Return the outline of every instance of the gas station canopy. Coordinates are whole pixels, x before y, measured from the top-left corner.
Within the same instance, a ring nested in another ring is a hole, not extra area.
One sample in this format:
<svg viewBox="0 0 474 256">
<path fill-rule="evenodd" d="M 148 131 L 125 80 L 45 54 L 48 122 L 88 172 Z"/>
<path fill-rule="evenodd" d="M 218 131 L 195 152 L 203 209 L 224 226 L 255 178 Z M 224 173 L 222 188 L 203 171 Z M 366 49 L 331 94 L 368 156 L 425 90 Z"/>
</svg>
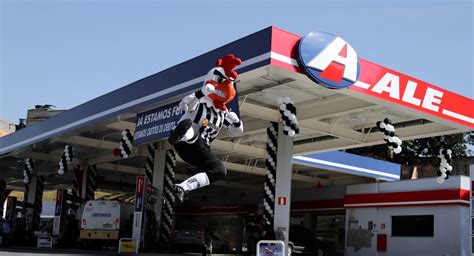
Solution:
<svg viewBox="0 0 474 256">
<path fill-rule="evenodd" d="M 128 129 L 134 133 L 138 114 L 179 101 L 183 96 L 201 88 L 206 73 L 214 64 L 216 60 L 231 52 L 244 61 L 237 69 L 239 74 L 237 85 L 240 113 L 245 129 L 244 136 L 230 139 L 222 134 L 213 142 L 212 147 L 225 164 L 230 173 L 227 179 L 216 184 L 225 187 L 244 187 L 248 189 L 261 190 L 262 180 L 254 177 L 265 175 L 264 165 L 266 136 L 265 132 L 269 122 L 281 120 L 276 98 L 287 95 L 295 102 L 301 131 L 294 139 L 293 178 L 295 185 L 320 182 L 327 185 L 339 185 L 366 182 L 373 179 L 384 180 L 400 179 L 392 165 L 356 166 L 360 160 L 356 156 L 315 154 L 385 143 L 374 123 L 388 117 L 394 124 L 398 136 L 404 140 L 464 132 L 474 128 L 474 120 L 472 116 L 473 100 L 360 58 L 360 79 L 347 89 L 332 90 L 309 79 L 297 60 L 297 46 L 301 37 L 275 27 L 270 27 L 101 96 L 43 121 L 0 138 L 1 175 L 11 187 L 21 190 L 21 168 L 17 161 L 26 158 L 35 158 L 37 171 L 46 176 L 46 187 L 50 189 L 65 186 L 71 182 L 71 174 L 57 175 L 57 166 L 65 145 L 74 145 L 75 155 L 72 165 L 96 165 L 100 175 L 105 176 L 104 189 L 133 191 L 135 179 L 130 177 L 144 174 L 143 166 L 146 153 L 146 145 L 136 145 L 129 159 L 123 159 L 112 154 L 113 149 L 118 148 L 122 131 Z M 185 167 L 182 162 L 177 169 L 177 179 L 184 178 Z M 162 139 L 158 147 L 165 148 L 167 144 Z M 334 166 L 335 159 L 340 164 Z"/>
</svg>

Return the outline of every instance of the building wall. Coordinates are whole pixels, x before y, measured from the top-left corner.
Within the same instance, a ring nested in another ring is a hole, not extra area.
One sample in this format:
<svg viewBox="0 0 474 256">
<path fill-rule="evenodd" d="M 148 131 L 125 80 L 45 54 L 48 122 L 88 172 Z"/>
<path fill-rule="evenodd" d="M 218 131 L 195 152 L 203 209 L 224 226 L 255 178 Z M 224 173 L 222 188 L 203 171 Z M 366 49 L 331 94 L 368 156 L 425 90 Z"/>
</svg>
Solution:
<svg viewBox="0 0 474 256">
<path fill-rule="evenodd" d="M 382 256 L 415 255 L 442 255 L 459 256 L 470 255 L 470 242 L 469 238 L 470 230 L 470 224 L 469 220 L 470 208 L 464 204 L 444 205 L 440 204 L 436 205 L 396 206 L 396 205 L 385 207 L 378 206 L 362 208 L 346 208 L 346 238 L 348 234 L 348 229 L 353 228 L 365 230 L 369 229 L 368 222 L 372 221 L 375 225 L 371 231 L 371 240 L 370 247 L 363 247 L 359 248 L 351 247 L 346 243 L 346 256 L 369 256 L 373 255 Z M 463 189 L 470 188 L 467 177 L 458 177 L 447 180 L 445 184 L 437 184 L 434 178 L 416 180 L 373 184 L 347 186 L 347 195 L 362 194 L 373 194 L 382 193 L 427 191 L 438 190 Z M 395 237 L 391 235 L 392 229 L 392 216 L 398 215 L 404 216 L 409 215 L 434 215 L 434 237 Z M 377 252 L 377 247 L 376 240 L 377 234 L 387 234 L 387 252 Z M 381 228 L 383 223 L 386 228 Z"/>
<path fill-rule="evenodd" d="M 235 189 L 221 190 L 216 193 L 214 189 L 216 187 L 209 186 L 189 194 L 189 200 L 185 201 L 186 206 L 196 207 L 211 206 L 217 206 L 251 204 L 261 204 L 263 199 L 263 182 L 261 191 L 247 191 L 244 189 Z M 291 198 L 292 202 L 299 201 L 322 200 L 339 199 L 343 199 L 346 193 L 346 186 L 328 186 L 322 187 L 319 191 L 316 187 L 316 184 L 308 187 L 292 189 Z M 244 192 L 243 196 L 240 194 Z M 229 200 L 231 198 L 234 200 Z"/>
<path fill-rule="evenodd" d="M 7 135 L 15 131 L 15 124 L 8 121 L 2 120 L 0 120 L 0 137 Z"/>
</svg>

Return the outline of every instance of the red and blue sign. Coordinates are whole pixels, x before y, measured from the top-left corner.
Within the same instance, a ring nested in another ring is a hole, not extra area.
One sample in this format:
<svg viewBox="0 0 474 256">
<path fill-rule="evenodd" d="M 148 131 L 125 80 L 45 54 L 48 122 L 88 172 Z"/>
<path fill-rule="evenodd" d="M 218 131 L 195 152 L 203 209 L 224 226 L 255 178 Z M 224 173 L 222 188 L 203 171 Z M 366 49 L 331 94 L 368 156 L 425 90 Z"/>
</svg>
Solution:
<svg viewBox="0 0 474 256">
<path fill-rule="evenodd" d="M 317 32 L 309 34 L 301 39 L 298 46 L 298 61 L 300 66 L 309 78 L 315 82 L 331 89 L 341 89 L 349 87 L 358 80 L 360 73 L 360 67 L 357 55 L 355 51 L 346 41 L 339 37 L 325 32 Z"/>
<path fill-rule="evenodd" d="M 144 176 L 137 176 L 136 178 L 136 182 L 135 201 L 135 212 L 142 212 L 143 210 L 143 203 L 144 197 L 145 183 Z"/>
</svg>

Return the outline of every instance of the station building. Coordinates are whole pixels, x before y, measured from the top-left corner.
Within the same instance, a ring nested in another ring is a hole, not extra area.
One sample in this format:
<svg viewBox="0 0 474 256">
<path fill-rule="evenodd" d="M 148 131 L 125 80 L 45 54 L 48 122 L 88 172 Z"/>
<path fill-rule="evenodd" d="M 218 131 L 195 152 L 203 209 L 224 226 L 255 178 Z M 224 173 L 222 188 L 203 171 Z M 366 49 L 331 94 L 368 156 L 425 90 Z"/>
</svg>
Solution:
<svg viewBox="0 0 474 256">
<path fill-rule="evenodd" d="M 276 175 L 271 210 L 274 220 L 274 228 L 287 245 L 291 245 L 292 229 L 303 228 L 328 246 L 326 255 L 469 255 L 471 250 L 470 198 L 471 180 L 464 176 L 454 176 L 439 185 L 434 178 L 400 181 L 400 165 L 345 153 L 346 149 L 386 144 L 375 123 L 386 118 L 391 119 L 399 138 L 406 140 L 466 132 L 473 129 L 473 100 L 410 76 L 358 57 L 355 50 L 341 38 L 327 34 L 314 33 L 305 37 L 274 27 L 269 27 L 106 94 L 35 124 L 0 138 L 0 159 L 5 190 L 26 190 L 27 215 L 30 231 L 38 227 L 42 190 L 70 188 L 83 204 L 94 197 L 94 189 L 136 194 L 133 233 L 143 247 L 156 241 L 146 241 L 144 234 L 149 220 L 143 210 L 145 182 L 151 184 L 157 201 L 152 207 L 160 230 L 158 239 L 169 236 L 168 222 L 171 215 L 175 225 L 202 225 L 229 242 L 230 250 L 240 251 L 245 241 L 245 217 L 269 211 L 262 203 L 268 171 L 265 163 L 267 156 L 267 129 L 273 122 L 279 125 Z M 244 62 L 238 67 L 237 96 L 232 109 L 238 111 L 245 127 L 244 136 L 232 139 L 222 134 L 210 145 L 229 170 L 226 179 L 191 193 L 182 205 L 168 209 L 166 185 L 171 176 L 178 182 L 188 176 L 188 166 L 179 157 L 174 161 L 166 138 L 179 117 L 176 107 L 182 97 L 201 88 L 207 71 L 214 66 L 216 60 L 231 52 Z M 276 100 L 280 97 L 289 97 L 294 101 L 301 132 L 293 138 L 281 133 L 281 117 Z M 134 145 L 128 158 L 122 158 L 116 154 L 125 130 L 135 135 Z M 25 186 L 22 182 L 22 166 L 17 161 L 34 160 L 31 181 Z M 62 174 L 58 174 L 58 164 L 68 145 L 73 147 L 74 155 Z M 328 49 L 337 49 L 338 45 L 344 47 L 331 55 L 333 59 L 319 57 Z M 147 173 L 146 160 L 152 158 L 153 164 Z M 157 117 L 148 122 L 142 122 L 149 115 Z M 150 155 L 151 144 L 157 145 Z"/>
</svg>

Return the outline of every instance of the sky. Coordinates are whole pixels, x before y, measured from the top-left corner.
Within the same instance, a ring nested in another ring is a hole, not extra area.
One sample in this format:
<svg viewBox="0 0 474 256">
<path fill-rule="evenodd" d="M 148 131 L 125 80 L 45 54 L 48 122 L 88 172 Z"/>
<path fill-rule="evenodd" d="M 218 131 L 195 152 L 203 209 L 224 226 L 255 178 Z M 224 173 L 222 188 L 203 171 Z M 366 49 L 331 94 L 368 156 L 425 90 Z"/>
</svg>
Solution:
<svg viewBox="0 0 474 256">
<path fill-rule="evenodd" d="M 473 73 L 473 0 L 428 0 L 384 1 L 374 0 L 280 1 L 276 0 L 256 1 L 206 0 L 202 1 L 112 0 L 0 0 L 0 119 L 18 122 L 18 118 L 25 118 L 27 110 L 37 104 L 53 104 L 59 109 L 69 109 L 111 91 L 272 25 L 302 35 L 315 31 L 325 31 L 340 36 L 352 45 L 360 57 L 468 97 L 474 98 Z"/>
</svg>

